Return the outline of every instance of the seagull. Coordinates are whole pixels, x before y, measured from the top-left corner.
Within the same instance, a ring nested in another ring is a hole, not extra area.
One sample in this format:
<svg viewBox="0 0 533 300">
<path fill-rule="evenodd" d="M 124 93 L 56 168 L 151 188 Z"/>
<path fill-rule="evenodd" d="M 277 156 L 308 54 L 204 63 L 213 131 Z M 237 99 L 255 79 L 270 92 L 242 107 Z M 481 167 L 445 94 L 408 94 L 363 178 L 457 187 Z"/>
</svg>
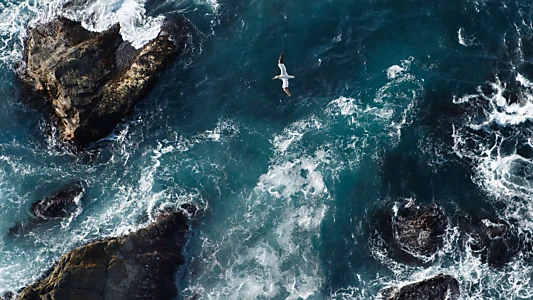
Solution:
<svg viewBox="0 0 533 300">
<path fill-rule="evenodd" d="M 274 77 L 273 79 L 278 79 L 282 80 L 282 87 L 285 92 L 288 96 L 292 96 L 290 95 L 289 86 L 289 79 L 295 78 L 294 76 L 290 75 L 288 75 L 283 59 L 283 51 L 280 55 L 278 62 L 278 67 L 280 68 L 281 74 Z"/>
</svg>

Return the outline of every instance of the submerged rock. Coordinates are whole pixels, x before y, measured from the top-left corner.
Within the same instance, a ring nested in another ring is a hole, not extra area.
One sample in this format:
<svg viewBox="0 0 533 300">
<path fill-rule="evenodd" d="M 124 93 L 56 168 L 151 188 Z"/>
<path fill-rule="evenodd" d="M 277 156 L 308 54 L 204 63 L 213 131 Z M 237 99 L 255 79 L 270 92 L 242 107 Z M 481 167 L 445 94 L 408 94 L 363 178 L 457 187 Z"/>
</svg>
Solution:
<svg viewBox="0 0 533 300">
<path fill-rule="evenodd" d="M 453 300 L 458 299 L 460 295 L 459 282 L 454 278 L 452 276 L 439 274 L 438 276 L 419 282 L 407 285 L 400 288 L 389 288 L 382 292 L 383 299 L 388 300 Z"/>
<path fill-rule="evenodd" d="M 122 40 L 118 23 L 102 33 L 91 32 L 85 29 L 78 23 L 62 18 L 35 27 L 29 30 L 25 45 L 25 61 L 18 70 L 21 80 L 35 92 L 45 97 L 50 104 L 53 120 L 58 124 L 61 139 L 77 147 L 84 147 L 95 141 L 108 135 L 124 116 L 128 114 L 145 93 L 157 74 L 166 66 L 171 59 L 183 51 L 189 32 L 188 21 L 183 17 L 177 17 L 166 22 L 158 36 L 139 50 L 134 49 L 129 43 Z"/>
<path fill-rule="evenodd" d="M 184 264 L 182 252 L 188 237 L 189 226 L 187 217 L 181 212 L 176 212 L 166 215 L 147 227 L 125 236 L 97 241 L 75 249 L 61 257 L 56 267 L 43 279 L 23 289 L 17 298 L 30 300 L 37 299 L 89 299 L 93 300 L 104 299 L 171 299 L 178 294 L 175 283 L 175 276 L 179 267 Z"/>
<path fill-rule="evenodd" d="M 502 267 L 508 262 L 517 254 L 522 250 L 523 246 L 518 234 L 509 224 L 501 220 L 491 221 L 487 219 L 483 219 L 478 222 L 468 223 L 469 227 L 465 229 L 465 230 L 470 238 L 470 243 L 469 244 L 474 253 L 480 256 L 481 260 L 493 267 Z"/>
</svg>

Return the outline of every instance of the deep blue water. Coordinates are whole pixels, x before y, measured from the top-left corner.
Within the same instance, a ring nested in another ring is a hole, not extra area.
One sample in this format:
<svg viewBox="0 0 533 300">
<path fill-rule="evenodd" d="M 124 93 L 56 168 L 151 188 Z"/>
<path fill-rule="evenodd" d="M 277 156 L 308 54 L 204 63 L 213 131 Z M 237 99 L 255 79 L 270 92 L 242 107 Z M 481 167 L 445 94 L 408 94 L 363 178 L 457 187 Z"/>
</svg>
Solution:
<svg viewBox="0 0 533 300">
<path fill-rule="evenodd" d="M 193 202 L 206 209 L 195 222 L 187 254 L 190 263 L 177 283 L 187 296 L 197 295 L 204 299 L 373 299 L 382 288 L 413 282 L 442 273 L 454 276 L 460 283 L 462 299 L 528 299 L 533 297 L 531 252 L 525 247 L 501 268 L 491 267 L 469 248 L 469 236 L 459 225 L 460 216 L 477 220 L 499 219 L 509 223 L 525 243 L 533 232 L 533 130 L 533 3 L 522 0 L 496 1 L 397 1 L 393 0 L 263 1 L 219 0 L 175 1 L 91 1 L 74 12 L 61 9 L 62 0 L 44 1 L 1 0 L 0 5 L 0 233 L 0 291 L 15 290 L 35 280 L 64 253 L 95 238 L 119 235 L 146 225 L 158 209 Z M 25 26 L 63 14 L 91 25 L 95 31 L 120 21 L 125 37 L 140 44 L 157 33 L 161 16 L 181 12 L 196 25 L 184 55 L 161 75 L 149 95 L 109 138 L 99 141 L 90 155 L 70 154 L 57 145 L 46 117 L 23 102 L 26 97 L 14 79 L 13 66 L 20 59 Z M 422 204 L 435 203 L 451 218 L 444 247 L 424 266 L 395 261 L 386 255 L 374 229 L 382 225 L 375 212 L 403 199 Z M 85 195 L 74 218 L 39 227 L 17 237 L 6 235 L 12 225 L 30 218 L 31 203 L 73 180 L 83 180 Z M 288 71 L 297 77 L 290 81 L 291 98 L 282 93 L 281 82 L 270 78 L 280 73 L 275 62 L 283 50 Z"/>
</svg>

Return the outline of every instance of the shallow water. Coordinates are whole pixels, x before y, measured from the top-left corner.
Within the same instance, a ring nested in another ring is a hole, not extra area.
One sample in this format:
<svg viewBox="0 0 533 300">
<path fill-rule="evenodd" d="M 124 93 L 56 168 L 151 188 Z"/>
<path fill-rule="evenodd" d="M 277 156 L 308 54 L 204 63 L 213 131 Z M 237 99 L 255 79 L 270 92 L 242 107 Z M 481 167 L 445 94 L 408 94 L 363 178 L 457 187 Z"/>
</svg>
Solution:
<svg viewBox="0 0 533 300">
<path fill-rule="evenodd" d="M 502 268 L 491 268 L 469 249 L 469 238 L 454 221 L 457 213 L 480 219 L 497 217 L 510 223 L 526 241 L 533 230 L 532 182 L 533 164 L 533 136 L 529 126 L 533 118 L 533 4 L 525 0 L 495 1 L 451 1 L 431 4 L 426 1 L 239 1 L 235 0 L 159 1 L 92 1 L 81 6 L 65 7 L 65 1 L 0 1 L 0 76 L 2 84 L 0 108 L 0 233 L 0 291 L 15 290 L 35 280 L 65 252 L 96 238 L 118 235 L 149 224 L 154 211 L 192 201 L 207 209 L 196 221 L 187 254 L 191 264 L 177 283 L 187 296 L 198 294 L 204 299 L 373 299 L 381 288 L 447 273 L 459 279 L 463 299 L 527 299 L 532 297 L 530 252 L 523 250 Z M 184 55 L 161 75 L 149 95 L 110 137 L 98 142 L 91 156 L 68 154 L 55 143 L 47 119 L 24 103 L 25 97 L 13 77 L 13 65 L 20 60 L 25 27 L 61 15 L 78 20 L 91 30 L 102 30 L 119 21 L 124 38 L 139 46 L 157 34 L 165 14 L 182 13 L 196 25 Z M 395 201 L 406 199 L 439 205 L 451 219 L 444 248 L 424 267 L 399 263 L 387 257 L 374 231 L 373 212 Z M 85 196 L 74 218 L 34 229 L 18 237 L 6 235 L 12 225 L 29 218 L 30 204 L 66 183 L 82 179 Z M 288 73 L 293 74 L 290 99 L 282 92 L 279 81 L 270 79 L 279 72 L 275 62 L 283 50 Z"/>
</svg>

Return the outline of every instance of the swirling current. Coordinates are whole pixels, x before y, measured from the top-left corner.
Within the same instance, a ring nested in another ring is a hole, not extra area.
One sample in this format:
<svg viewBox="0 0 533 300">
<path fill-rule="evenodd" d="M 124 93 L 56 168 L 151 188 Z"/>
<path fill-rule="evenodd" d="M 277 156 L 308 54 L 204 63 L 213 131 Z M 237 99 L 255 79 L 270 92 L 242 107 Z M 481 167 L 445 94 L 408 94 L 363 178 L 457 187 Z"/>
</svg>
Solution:
<svg viewBox="0 0 533 300">
<path fill-rule="evenodd" d="M 194 222 L 186 253 L 188 266 L 177 275 L 176 284 L 185 296 L 203 299 L 375 299 L 383 288 L 419 281 L 442 273 L 458 279 L 462 299 L 533 299 L 533 202 L 533 72 L 533 2 L 524 0 L 452 0 L 448 1 L 344 0 L 303 1 L 183 0 L 0 0 L 0 292 L 15 291 L 39 278 L 63 254 L 94 239 L 120 235 L 150 224 L 157 210 L 191 202 L 205 209 Z M 21 61 L 26 27 L 62 16 L 81 22 L 88 30 L 101 31 L 120 22 L 122 36 L 137 48 L 156 36 L 166 15 L 182 13 L 195 25 L 184 54 L 159 77 L 148 95 L 108 138 L 98 141 L 86 154 L 72 153 L 59 146 L 47 117 L 25 104 L 23 92 L 15 77 L 14 66 Z M 374 213 L 400 200 L 439 206 L 449 219 L 443 246 L 420 266 L 391 259 L 375 229 L 383 221 Z M 37 227 L 24 236 L 8 236 L 9 227 L 30 217 L 31 203 L 73 180 L 82 180 L 85 195 L 75 214 L 59 223 Z M 476 237 L 464 227 L 464 219 L 506 223 L 518 242 L 500 265 L 493 266 L 472 246 Z M 297 78 L 290 80 L 292 97 L 285 96 L 279 82 L 270 79 L 279 73 L 276 63 L 280 52 L 285 53 L 285 66 Z"/>
</svg>

